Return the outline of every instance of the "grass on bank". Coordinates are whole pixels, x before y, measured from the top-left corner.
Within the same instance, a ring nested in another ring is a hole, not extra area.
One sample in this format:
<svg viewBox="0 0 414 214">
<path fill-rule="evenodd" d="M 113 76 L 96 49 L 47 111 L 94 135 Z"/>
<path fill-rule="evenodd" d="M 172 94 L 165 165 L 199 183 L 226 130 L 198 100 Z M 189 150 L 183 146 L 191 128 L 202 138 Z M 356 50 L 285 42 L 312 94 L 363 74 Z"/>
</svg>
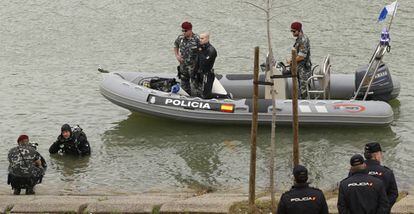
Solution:
<svg viewBox="0 0 414 214">
<path fill-rule="evenodd" d="M 248 201 L 242 201 L 244 202 L 239 202 L 234 204 L 230 207 L 229 212 L 231 214 L 251 214 L 249 206 Z M 271 201 L 269 200 L 256 200 L 256 208 L 254 213 L 257 214 L 268 214 L 272 212 L 271 207 Z M 324 192 L 324 193 L 326 200 L 328 200 L 332 198 L 337 198 L 338 196 L 338 189 L 328 191 Z M 408 195 L 408 191 L 402 191 L 400 192 L 399 193 L 399 197 L 397 198 L 397 202 Z M 280 196 L 281 195 L 276 195 L 276 206 L 277 206 Z M 266 194 L 259 194 L 263 196 Z M 261 196 L 256 197 L 260 199 Z"/>
</svg>

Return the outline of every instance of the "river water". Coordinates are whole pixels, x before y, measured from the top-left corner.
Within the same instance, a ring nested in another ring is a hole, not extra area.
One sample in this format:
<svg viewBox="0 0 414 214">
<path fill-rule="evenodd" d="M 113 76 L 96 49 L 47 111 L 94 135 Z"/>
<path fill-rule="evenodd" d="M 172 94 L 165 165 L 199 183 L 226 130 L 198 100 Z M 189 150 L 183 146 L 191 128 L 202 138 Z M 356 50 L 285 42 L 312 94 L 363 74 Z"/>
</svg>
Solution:
<svg viewBox="0 0 414 214">
<path fill-rule="evenodd" d="M 217 1 L 177 1 L 125 0 L 55 1 L 35 0 L 31 1 L 0 1 L 0 102 L 0 176 L 5 181 L 0 184 L 1 189 L 8 189 L 5 183 L 8 163 L 6 158 L 8 150 L 15 145 L 17 137 L 23 133 L 28 134 L 33 142 L 39 143 L 38 151 L 46 158 L 49 167 L 42 186 L 57 194 L 76 194 L 100 190 L 107 193 L 157 191 L 183 191 L 209 187 L 223 191 L 248 191 L 250 126 L 228 126 L 195 124 L 172 121 L 131 113 L 107 101 L 98 93 L 101 76 L 96 70 L 100 66 L 108 70 L 135 71 L 175 72 L 176 61 L 172 49 L 174 40 L 180 32 L 180 24 L 184 19 L 193 22 L 195 32 L 211 31 L 211 42 L 219 52 L 215 67 L 216 73 L 252 73 L 254 46 L 260 46 L 262 60 L 266 52 L 266 32 L 263 12 L 239 0 Z M 398 99 L 391 102 L 395 113 L 395 122 L 389 127 L 376 128 L 346 127 L 304 127 L 300 129 L 301 162 L 308 167 L 313 185 L 326 190 L 334 187 L 347 173 L 350 156 L 361 152 L 365 143 L 376 140 L 386 149 L 384 164 L 394 170 L 400 189 L 410 191 L 413 184 L 414 168 L 413 111 L 414 101 L 411 69 L 414 65 L 410 58 L 414 53 L 414 34 L 412 30 L 414 2 L 406 1 L 401 4 L 391 30 L 392 50 L 384 59 L 395 77 L 401 81 L 401 93 Z M 294 40 L 289 30 L 291 21 L 299 20 L 303 22 L 305 32 L 311 40 L 313 63 L 318 64 L 326 54 L 330 54 L 334 73 L 353 73 L 356 68 L 367 63 L 378 41 L 380 32 L 386 24 L 375 22 L 380 10 L 388 1 L 331 0 L 283 1 L 275 1 L 271 28 L 273 48 L 278 59 L 283 60 L 288 57 Z M 78 124 L 85 130 L 93 150 L 90 158 L 74 158 L 49 155 L 48 148 L 60 132 L 60 126 L 65 123 Z M 276 183 L 279 190 L 287 190 L 291 183 L 291 155 L 292 129 L 288 127 L 277 127 Z M 258 154 L 257 187 L 262 188 L 268 187 L 268 162 L 270 134 L 270 126 L 260 126 L 258 133 Z"/>
</svg>

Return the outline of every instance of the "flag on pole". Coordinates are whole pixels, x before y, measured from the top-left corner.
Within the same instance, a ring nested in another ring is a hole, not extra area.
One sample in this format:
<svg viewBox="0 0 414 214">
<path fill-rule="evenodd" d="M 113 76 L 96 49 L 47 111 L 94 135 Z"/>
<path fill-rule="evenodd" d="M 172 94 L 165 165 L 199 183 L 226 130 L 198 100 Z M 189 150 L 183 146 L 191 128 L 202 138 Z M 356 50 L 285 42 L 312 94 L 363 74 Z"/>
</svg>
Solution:
<svg viewBox="0 0 414 214">
<path fill-rule="evenodd" d="M 387 15 L 389 14 L 393 14 L 394 17 L 398 6 L 398 4 L 396 0 L 395 2 L 392 2 L 394 3 L 388 5 L 383 8 L 378 18 L 379 23 L 380 22 L 386 19 Z"/>
</svg>

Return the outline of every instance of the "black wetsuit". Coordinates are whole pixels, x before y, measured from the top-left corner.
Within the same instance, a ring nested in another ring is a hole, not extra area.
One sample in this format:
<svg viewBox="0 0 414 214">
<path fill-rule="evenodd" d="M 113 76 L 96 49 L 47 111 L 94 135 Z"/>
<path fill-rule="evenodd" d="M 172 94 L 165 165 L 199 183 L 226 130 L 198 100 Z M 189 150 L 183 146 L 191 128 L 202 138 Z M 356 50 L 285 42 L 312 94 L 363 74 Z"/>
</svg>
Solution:
<svg viewBox="0 0 414 214">
<path fill-rule="evenodd" d="M 199 81 L 203 83 L 200 84 L 201 88 L 201 97 L 204 98 L 209 99 L 207 98 L 212 98 L 212 94 L 211 92 L 213 84 L 215 77 L 213 68 L 217 54 L 216 50 L 210 43 L 206 43 L 206 44 L 200 46 L 198 54 L 194 73 L 199 76 L 198 77 Z"/>
<path fill-rule="evenodd" d="M 70 137 L 66 139 L 61 135 L 59 135 L 56 141 L 50 146 L 49 151 L 52 154 L 58 153 L 60 151 L 65 154 L 80 155 L 90 155 L 91 152 L 90 145 L 85 134 L 83 132 L 78 134 L 71 133 Z"/>
</svg>

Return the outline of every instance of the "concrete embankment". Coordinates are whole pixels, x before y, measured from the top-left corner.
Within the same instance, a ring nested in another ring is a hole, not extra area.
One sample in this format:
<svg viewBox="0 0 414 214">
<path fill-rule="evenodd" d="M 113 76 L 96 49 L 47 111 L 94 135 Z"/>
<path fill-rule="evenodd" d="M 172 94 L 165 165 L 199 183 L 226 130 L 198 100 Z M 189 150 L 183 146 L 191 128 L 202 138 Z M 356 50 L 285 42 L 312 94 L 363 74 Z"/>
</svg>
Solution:
<svg viewBox="0 0 414 214">
<path fill-rule="evenodd" d="M 64 196 L 42 195 L 22 195 L 18 196 L 10 195 L 0 195 L 0 213 L 230 213 L 230 207 L 236 203 L 247 201 L 248 197 L 244 194 L 218 193 L 212 193 L 196 196 L 192 193 L 142 193 L 142 194 L 123 196 Z M 399 214 L 403 214 L 414 213 L 414 195 L 407 195 L 394 205 L 392 213 Z M 338 213 L 336 206 L 337 198 L 329 198 L 328 203 L 330 213 Z M 270 200 L 269 196 L 257 198 L 257 201 L 266 201 Z M 232 213 L 237 213 L 237 209 L 232 209 Z M 241 210 L 240 213 L 246 212 Z"/>
</svg>

